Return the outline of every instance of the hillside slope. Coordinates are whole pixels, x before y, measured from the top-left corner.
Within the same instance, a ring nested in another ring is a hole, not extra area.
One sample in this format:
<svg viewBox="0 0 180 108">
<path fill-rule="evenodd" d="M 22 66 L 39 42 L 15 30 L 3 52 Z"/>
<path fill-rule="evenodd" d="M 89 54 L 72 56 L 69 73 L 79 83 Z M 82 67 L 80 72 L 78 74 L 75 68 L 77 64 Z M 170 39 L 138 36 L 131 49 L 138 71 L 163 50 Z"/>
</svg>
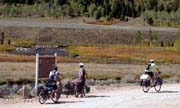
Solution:
<svg viewBox="0 0 180 108">
<path fill-rule="evenodd" d="M 132 44 L 135 36 L 138 31 L 142 32 L 143 40 L 147 40 L 149 37 L 149 33 L 150 31 L 154 32 L 158 36 L 159 42 L 174 43 L 178 29 L 178 28 L 164 28 L 149 26 L 138 26 L 124 25 L 126 26 L 118 25 L 99 25 L 87 24 L 82 22 L 70 21 L 56 21 L 36 20 L 21 18 L 17 18 L 19 19 L 0 19 L 0 28 L 3 33 L 4 31 L 7 37 L 18 39 L 16 38 L 27 39 L 32 39 L 33 41 L 37 41 L 37 43 L 55 43 L 59 45 L 82 45 L 103 44 Z"/>
</svg>

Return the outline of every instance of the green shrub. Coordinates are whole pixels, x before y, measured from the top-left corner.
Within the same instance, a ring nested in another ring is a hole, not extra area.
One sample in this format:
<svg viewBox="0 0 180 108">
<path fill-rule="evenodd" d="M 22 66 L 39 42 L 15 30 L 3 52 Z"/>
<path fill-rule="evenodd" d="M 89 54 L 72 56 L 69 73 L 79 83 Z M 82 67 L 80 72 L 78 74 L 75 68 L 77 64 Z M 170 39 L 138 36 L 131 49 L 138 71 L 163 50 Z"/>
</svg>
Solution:
<svg viewBox="0 0 180 108">
<path fill-rule="evenodd" d="M 8 82 L 4 79 L 0 79 L 0 85 L 8 84 L 6 83 Z"/>
<path fill-rule="evenodd" d="M 177 37 L 175 43 L 175 48 L 178 50 L 180 50 L 180 32 L 178 32 Z"/>
<path fill-rule="evenodd" d="M 14 46 L 6 45 L 0 45 L 0 51 L 11 51 L 15 49 L 15 47 Z"/>
<path fill-rule="evenodd" d="M 180 74 L 177 75 L 178 79 L 180 79 Z"/>
<path fill-rule="evenodd" d="M 32 47 L 36 45 L 36 43 L 30 40 L 18 40 L 17 42 L 16 40 L 15 46 L 18 47 Z"/>
<path fill-rule="evenodd" d="M 5 37 L 4 36 L 4 32 L 2 32 L 1 35 L 0 40 L 0 44 L 3 45 L 4 43 Z"/>
<path fill-rule="evenodd" d="M 153 25 L 154 21 L 153 21 L 152 17 L 148 17 L 147 19 L 147 23 L 150 25 Z"/>
<path fill-rule="evenodd" d="M 139 31 L 138 31 L 135 36 L 135 43 L 137 44 L 141 43 L 142 39 L 142 33 Z"/>
<path fill-rule="evenodd" d="M 101 15 L 101 10 L 96 10 L 94 13 L 94 18 L 96 19 L 100 19 Z"/>
</svg>

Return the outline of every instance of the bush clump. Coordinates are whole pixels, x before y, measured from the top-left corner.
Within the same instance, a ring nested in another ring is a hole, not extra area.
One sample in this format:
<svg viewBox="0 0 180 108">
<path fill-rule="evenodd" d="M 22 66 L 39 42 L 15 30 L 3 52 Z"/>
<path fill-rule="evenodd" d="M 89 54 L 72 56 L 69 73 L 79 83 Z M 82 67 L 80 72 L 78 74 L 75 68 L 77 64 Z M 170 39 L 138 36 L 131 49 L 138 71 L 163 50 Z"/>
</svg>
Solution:
<svg viewBox="0 0 180 108">
<path fill-rule="evenodd" d="M 17 42 L 16 40 L 15 46 L 18 47 L 27 47 L 25 48 L 29 47 L 32 47 L 36 45 L 36 43 L 30 40 L 18 40 Z"/>
<path fill-rule="evenodd" d="M 0 51 L 11 51 L 15 49 L 15 47 L 14 46 L 6 45 L 0 45 Z"/>
<path fill-rule="evenodd" d="M 177 37 L 175 43 L 175 48 L 178 50 L 180 50 L 180 31 L 177 35 Z"/>
</svg>

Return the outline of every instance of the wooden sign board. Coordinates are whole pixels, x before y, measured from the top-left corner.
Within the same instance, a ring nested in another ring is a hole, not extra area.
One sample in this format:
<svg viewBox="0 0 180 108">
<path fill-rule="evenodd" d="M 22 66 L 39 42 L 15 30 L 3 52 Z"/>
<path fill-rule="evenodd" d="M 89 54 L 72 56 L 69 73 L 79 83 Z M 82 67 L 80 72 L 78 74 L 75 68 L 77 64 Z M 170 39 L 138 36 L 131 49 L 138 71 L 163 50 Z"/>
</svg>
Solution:
<svg viewBox="0 0 180 108">
<path fill-rule="evenodd" d="M 49 73 L 53 68 L 56 64 L 55 57 L 56 56 L 40 56 L 39 59 L 39 67 L 38 65 L 39 69 L 38 76 L 40 78 L 48 78 L 49 77 Z"/>
</svg>

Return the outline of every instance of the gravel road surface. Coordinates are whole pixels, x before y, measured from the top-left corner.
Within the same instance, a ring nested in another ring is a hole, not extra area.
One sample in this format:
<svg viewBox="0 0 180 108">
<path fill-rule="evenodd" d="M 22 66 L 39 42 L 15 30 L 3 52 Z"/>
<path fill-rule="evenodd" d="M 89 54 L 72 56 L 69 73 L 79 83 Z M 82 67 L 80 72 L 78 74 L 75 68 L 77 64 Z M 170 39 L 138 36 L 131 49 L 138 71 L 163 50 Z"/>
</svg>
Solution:
<svg viewBox="0 0 180 108">
<path fill-rule="evenodd" d="M 93 89 L 93 93 L 89 94 L 84 98 L 76 98 L 71 96 L 68 98 L 63 97 L 61 98 L 59 103 L 55 104 L 53 104 L 50 100 L 45 104 L 42 105 L 38 103 L 37 99 L 23 100 L 22 99 L 18 100 L 0 100 L 0 108 L 180 108 L 180 84 L 164 84 L 160 93 L 156 93 L 153 88 L 151 89 L 149 93 L 144 93 L 139 86 L 127 86 L 113 87 L 111 88 L 107 86 L 108 87 L 100 87 L 100 89 Z"/>
</svg>

